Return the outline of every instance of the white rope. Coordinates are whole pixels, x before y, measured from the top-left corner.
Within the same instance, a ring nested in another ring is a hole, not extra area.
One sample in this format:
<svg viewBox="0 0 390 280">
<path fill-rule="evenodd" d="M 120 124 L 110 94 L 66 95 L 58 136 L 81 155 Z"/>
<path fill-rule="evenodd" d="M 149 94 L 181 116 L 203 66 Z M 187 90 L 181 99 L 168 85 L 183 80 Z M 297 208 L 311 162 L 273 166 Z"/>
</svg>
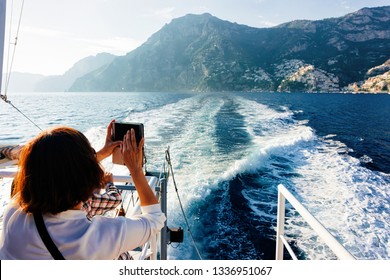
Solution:
<svg viewBox="0 0 390 280">
<path fill-rule="evenodd" d="M 169 147 L 168 148 L 166 151 L 166 160 L 171 171 L 173 183 L 174 183 L 175 190 L 177 195 L 180 207 L 187 226 L 187 231 L 188 231 L 190 235 L 196 251 L 200 260 L 202 260 L 202 258 L 192 233 L 190 227 L 188 220 L 184 211 L 184 209 L 179 195 L 177 185 L 174 176 L 173 169 L 170 158 Z"/>
<path fill-rule="evenodd" d="M 8 98 L 7 94 L 13 65 L 16 49 L 20 28 L 24 5 L 24 0 L 23 0 L 20 12 L 18 23 L 15 40 L 14 43 L 11 43 L 11 28 L 10 30 L 9 41 L 9 45 L 14 45 L 13 50 L 11 61 L 11 63 L 9 63 L 10 51 L 8 51 L 7 60 L 7 73 L 6 77 L 5 84 L 4 94 L 0 94 L 1 99 L 5 102 L 9 104 L 37 128 L 42 131 L 42 129 L 31 119 L 13 104 L 11 102 Z M 12 20 L 13 0 L 12 2 L 11 17 L 11 21 L 10 25 L 12 25 Z"/>
<path fill-rule="evenodd" d="M 10 31 L 9 42 L 10 46 L 12 44 L 14 45 L 12 55 L 11 62 L 9 65 L 9 53 L 11 52 L 8 52 L 7 61 L 7 75 L 5 85 L 5 90 L 4 94 L 5 98 L 5 102 L 7 99 L 7 93 L 10 80 L 11 76 L 12 69 L 15 55 L 16 51 L 17 42 L 18 40 L 21 23 L 22 16 L 23 12 L 24 4 L 24 0 L 23 0 L 20 12 L 17 29 L 14 43 L 11 43 L 11 28 Z M 11 22 L 12 20 L 12 12 L 11 14 Z M 12 4 L 13 6 L 13 1 Z"/>
</svg>

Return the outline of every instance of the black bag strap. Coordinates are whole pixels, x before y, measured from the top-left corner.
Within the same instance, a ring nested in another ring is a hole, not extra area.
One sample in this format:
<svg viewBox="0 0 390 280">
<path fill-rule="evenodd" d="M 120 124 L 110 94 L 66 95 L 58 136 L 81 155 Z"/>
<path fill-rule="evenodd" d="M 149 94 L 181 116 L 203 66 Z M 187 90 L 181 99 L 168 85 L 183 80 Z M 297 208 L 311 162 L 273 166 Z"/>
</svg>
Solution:
<svg viewBox="0 0 390 280">
<path fill-rule="evenodd" d="M 44 223 L 43 217 L 41 213 L 33 213 L 34 218 L 36 226 L 38 230 L 40 236 L 46 247 L 52 256 L 55 260 L 65 260 L 65 259 L 54 243 L 50 236 Z"/>
</svg>

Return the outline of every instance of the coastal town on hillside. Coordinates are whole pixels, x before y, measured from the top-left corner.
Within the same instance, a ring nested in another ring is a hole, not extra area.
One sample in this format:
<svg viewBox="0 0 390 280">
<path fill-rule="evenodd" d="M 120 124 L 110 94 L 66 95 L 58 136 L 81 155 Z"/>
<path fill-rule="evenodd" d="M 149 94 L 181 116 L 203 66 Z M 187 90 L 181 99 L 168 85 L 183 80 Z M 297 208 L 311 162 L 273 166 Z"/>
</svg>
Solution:
<svg viewBox="0 0 390 280">
<path fill-rule="evenodd" d="M 275 72 L 273 76 L 281 82 L 276 86 L 278 92 L 294 92 L 296 88 L 304 88 L 306 92 L 322 92 L 337 93 L 341 92 L 358 93 L 390 93 L 390 59 L 381 65 L 368 70 L 366 75 L 367 79 L 363 81 L 354 82 L 344 87 L 340 87 L 339 78 L 333 74 L 317 68 L 313 65 L 304 63 L 302 60 L 294 59 L 290 60 L 285 60 L 283 64 L 274 65 Z M 244 79 L 252 81 L 260 85 L 264 85 L 264 83 L 273 84 L 273 80 L 271 75 L 261 68 L 247 69 L 243 77 Z M 263 89 L 255 88 L 251 91 L 263 91 Z M 330 65 L 337 62 L 331 60 L 327 62 Z"/>
</svg>

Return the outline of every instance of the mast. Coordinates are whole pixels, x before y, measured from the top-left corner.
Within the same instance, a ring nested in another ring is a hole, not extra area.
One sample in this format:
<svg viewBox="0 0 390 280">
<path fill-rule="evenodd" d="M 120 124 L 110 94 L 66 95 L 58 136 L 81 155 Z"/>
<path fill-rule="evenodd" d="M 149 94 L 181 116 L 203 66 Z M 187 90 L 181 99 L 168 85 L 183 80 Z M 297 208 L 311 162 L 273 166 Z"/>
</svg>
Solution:
<svg viewBox="0 0 390 280">
<path fill-rule="evenodd" d="M 1 92 L 2 86 L 3 66 L 4 46 L 5 32 L 5 28 L 6 8 L 6 0 L 0 0 L 0 95 L 2 96 Z"/>
</svg>

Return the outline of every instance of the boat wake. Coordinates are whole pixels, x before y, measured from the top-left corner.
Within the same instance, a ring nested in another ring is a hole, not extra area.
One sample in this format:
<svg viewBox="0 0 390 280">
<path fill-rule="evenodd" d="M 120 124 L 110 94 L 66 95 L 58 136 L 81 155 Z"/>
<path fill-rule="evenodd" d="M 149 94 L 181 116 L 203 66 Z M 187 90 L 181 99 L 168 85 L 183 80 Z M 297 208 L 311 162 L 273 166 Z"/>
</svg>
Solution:
<svg viewBox="0 0 390 280">
<path fill-rule="evenodd" d="M 390 215 L 388 193 L 389 175 L 361 167 L 360 160 L 349 155 L 349 149 L 344 144 L 333 139 L 333 135 L 318 137 L 306 120 L 295 120 L 295 113 L 285 107 L 274 108 L 240 97 L 229 95 L 206 95 L 197 95 L 160 107 L 133 113 L 124 120 L 139 121 L 145 123 L 146 147 L 149 157 L 154 159 L 149 169 L 160 168 L 164 159 L 163 151 L 170 146 L 173 167 L 180 194 L 196 238 L 206 259 L 274 259 L 277 192 L 276 186 L 281 183 L 298 196 L 302 202 L 357 258 L 370 259 L 381 259 L 389 257 L 388 244 Z M 312 233 L 291 208 L 289 213 L 287 233 L 299 255 L 308 259 L 334 258 L 313 231 Z M 168 196 L 168 226 L 185 226 L 174 191 L 169 191 Z M 171 259 L 197 259 L 191 240 L 187 235 L 180 249 L 172 248 L 169 252 Z"/>
</svg>

